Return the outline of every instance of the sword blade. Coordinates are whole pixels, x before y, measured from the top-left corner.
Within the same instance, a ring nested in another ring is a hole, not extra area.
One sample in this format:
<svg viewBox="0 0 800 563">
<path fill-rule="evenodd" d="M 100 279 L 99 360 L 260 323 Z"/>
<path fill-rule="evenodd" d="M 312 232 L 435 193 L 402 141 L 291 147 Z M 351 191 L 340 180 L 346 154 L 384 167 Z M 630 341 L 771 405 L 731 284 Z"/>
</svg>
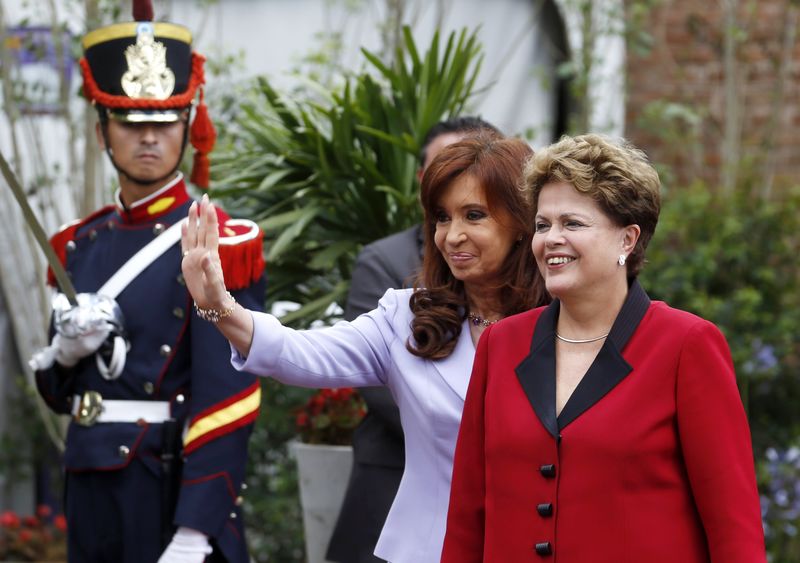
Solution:
<svg viewBox="0 0 800 563">
<path fill-rule="evenodd" d="M 25 221 L 31 230 L 35 240 L 45 255 L 48 264 L 52 271 L 60 289 L 72 306 L 77 306 L 76 291 L 67 273 L 49 242 L 48 238 L 30 206 L 25 196 L 23 189 L 0 150 L 0 169 L 14 196 L 21 209 Z"/>
</svg>

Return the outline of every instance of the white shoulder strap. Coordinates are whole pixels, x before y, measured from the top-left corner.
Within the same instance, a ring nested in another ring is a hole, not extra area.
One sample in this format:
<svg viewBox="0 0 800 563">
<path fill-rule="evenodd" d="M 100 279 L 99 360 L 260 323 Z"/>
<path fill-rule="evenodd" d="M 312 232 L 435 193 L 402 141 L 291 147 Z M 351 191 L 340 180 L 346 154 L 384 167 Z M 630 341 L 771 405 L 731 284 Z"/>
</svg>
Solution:
<svg viewBox="0 0 800 563">
<path fill-rule="evenodd" d="M 115 299 L 127 286 L 133 280 L 146 268 L 179 240 L 181 233 L 181 226 L 188 220 L 184 219 L 174 224 L 131 257 L 96 293 Z"/>
</svg>

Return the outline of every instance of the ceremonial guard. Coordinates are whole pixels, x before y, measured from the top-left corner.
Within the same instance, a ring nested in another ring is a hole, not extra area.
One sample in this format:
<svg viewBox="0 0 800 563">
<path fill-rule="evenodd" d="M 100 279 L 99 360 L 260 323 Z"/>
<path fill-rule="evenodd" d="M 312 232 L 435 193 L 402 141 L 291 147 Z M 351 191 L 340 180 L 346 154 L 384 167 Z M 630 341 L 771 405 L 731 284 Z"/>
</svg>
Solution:
<svg viewBox="0 0 800 563">
<path fill-rule="evenodd" d="M 55 298 L 51 344 L 33 358 L 39 392 L 54 411 L 72 415 L 64 453 L 69 562 L 133 563 L 223 561 L 246 563 L 249 559 L 244 537 L 241 507 L 248 439 L 260 406 L 260 389 L 255 377 L 233 370 L 229 345 L 213 325 L 220 317 L 195 308 L 181 276 L 180 228 L 192 202 L 179 167 L 187 141 L 196 149 L 191 182 L 205 188 L 208 182 L 208 154 L 216 137 L 203 101 L 203 57 L 191 51 L 191 34 L 185 27 L 153 20 L 150 2 L 134 2 L 134 22 L 115 24 L 89 32 L 83 40 L 83 93 L 99 112 L 98 141 L 119 174 L 119 186 L 114 203 L 63 229 L 50 240 L 75 289 Z M 253 222 L 231 218 L 219 211 L 219 244 L 227 288 L 245 308 L 262 308 L 264 296 L 262 234 Z"/>
</svg>

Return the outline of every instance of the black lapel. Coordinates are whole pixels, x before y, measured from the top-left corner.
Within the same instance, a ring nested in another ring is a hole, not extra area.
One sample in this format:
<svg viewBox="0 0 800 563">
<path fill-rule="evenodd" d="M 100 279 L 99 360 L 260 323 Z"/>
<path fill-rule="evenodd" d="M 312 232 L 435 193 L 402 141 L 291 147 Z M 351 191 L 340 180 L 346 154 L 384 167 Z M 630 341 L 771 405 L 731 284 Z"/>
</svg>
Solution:
<svg viewBox="0 0 800 563">
<path fill-rule="evenodd" d="M 614 323 L 607 339 L 591 366 L 569 399 L 558 417 L 558 427 L 562 429 L 598 401 L 628 375 L 632 368 L 621 355 L 624 348 L 649 308 L 650 300 L 638 281 L 634 281 L 629 289 L 626 299 Z"/>
<path fill-rule="evenodd" d="M 559 305 L 558 300 L 554 300 L 542 313 L 537 321 L 533 336 L 529 355 L 516 367 L 515 371 L 523 389 L 533 409 L 544 426 L 553 437 L 557 437 L 559 432 L 555 409 L 555 351 L 554 336 L 555 324 L 558 317 Z"/>
<path fill-rule="evenodd" d="M 516 374 L 531 405 L 543 425 L 553 437 L 558 437 L 559 431 L 598 401 L 629 374 L 632 368 L 623 358 L 621 353 L 649 308 L 650 299 L 637 281 L 633 281 L 625 301 L 599 354 L 557 418 L 555 412 L 555 329 L 560 307 L 559 301 L 555 300 L 543 311 L 537 322 L 533 336 L 529 355 L 516 367 Z"/>
</svg>

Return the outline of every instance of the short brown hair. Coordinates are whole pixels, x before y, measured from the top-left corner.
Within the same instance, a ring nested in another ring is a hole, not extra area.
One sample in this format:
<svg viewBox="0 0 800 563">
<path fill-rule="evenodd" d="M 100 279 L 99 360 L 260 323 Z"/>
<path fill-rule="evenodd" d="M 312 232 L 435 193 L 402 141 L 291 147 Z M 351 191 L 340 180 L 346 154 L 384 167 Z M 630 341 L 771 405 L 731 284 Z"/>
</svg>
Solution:
<svg viewBox="0 0 800 563">
<path fill-rule="evenodd" d="M 495 135 L 479 134 L 448 146 L 439 153 L 425 172 L 422 181 L 420 197 L 424 212 L 423 228 L 425 237 L 423 266 L 410 301 L 410 306 L 413 313 L 412 332 L 415 343 L 407 342 L 407 347 L 413 354 L 430 359 L 446 358 L 455 346 L 467 313 L 467 301 L 463 283 L 454 277 L 447 263 L 434 242 L 437 212 L 444 192 L 457 178 L 467 175 L 475 179 L 483 189 L 490 211 L 502 209 L 510 222 L 507 227 L 517 232 L 519 239 L 506 258 L 499 276 L 502 281 L 498 287 L 504 316 L 519 313 L 547 302 L 548 298 L 531 250 L 533 231 L 533 211 L 531 193 L 522 183 L 522 173 L 532 150 L 524 141 L 517 139 L 500 139 Z"/>
<path fill-rule="evenodd" d="M 542 187 L 549 183 L 568 183 L 578 191 L 593 198 L 615 225 L 622 227 L 635 224 L 640 227 L 641 232 L 634 249 L 628 257 L 626 264 L 628 279 L 634 279 L 644 265 L 645 250 L 656 228 L 660 211 L 660 182 L 658 174 L 643 152 L 625 140 L 615 141 L 602 135 L 587 134 L 574 137 L 564 136 L 556 143 L 538 151 L 525 169 L 525 182 L 532 193 L 535 217 L 538 206 L 538 200 Z"/>
</svg>

